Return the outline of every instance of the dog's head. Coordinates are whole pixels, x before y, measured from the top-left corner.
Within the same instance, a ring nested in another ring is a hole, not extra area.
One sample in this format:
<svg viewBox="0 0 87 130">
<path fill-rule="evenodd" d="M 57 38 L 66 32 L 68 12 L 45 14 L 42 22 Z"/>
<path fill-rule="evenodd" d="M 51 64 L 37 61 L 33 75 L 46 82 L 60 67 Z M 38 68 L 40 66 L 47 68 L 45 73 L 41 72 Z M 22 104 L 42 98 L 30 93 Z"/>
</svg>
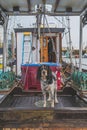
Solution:
<svg viewBox="0 0 87 130">
<path fill-rule="evenodd" d="M 46 78 L 44 79 L 51 80 L 52 80 L 52 72 L 49 66 L 45 65 L 41 65 L 38 69 L 37 74 L 37 78 L 40 82 L 40 80 Z"/>
</svg>

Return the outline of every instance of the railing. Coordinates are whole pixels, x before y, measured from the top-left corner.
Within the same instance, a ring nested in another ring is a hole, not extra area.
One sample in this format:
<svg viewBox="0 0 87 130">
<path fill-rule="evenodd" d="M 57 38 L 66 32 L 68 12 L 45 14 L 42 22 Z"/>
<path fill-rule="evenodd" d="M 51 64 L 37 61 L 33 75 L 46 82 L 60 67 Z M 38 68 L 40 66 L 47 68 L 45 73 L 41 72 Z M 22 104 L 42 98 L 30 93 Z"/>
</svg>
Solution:
<svg viewBox="0 0 87 130">
<path fill-rule="evenodd" d="M 83 90 L 87 91 L 87 72 L 82 72 L 76 71 L 72 73 L 72 79 L 74 83 L 75 85 L 76 83 L 77 88 L 80 90 L 85 91 Z"/>
<path fill-rule="evenodd" d="M 15 80 L 15 74 L 13 72 L 9 71 L 7 72 L 2 72 L 0 75 L 0 91 L 3 90 L 8 90 L 12 87 Z"/>
<path fill-rule="evenodd" d="M 74 66 L 79 68 L 79 58 L 72 58 L 72 62 Z M 87 58 L 82 58 L 82 69 L 87 70 L 87 61 L 86 63 L 87 59 Z M 67 63 L 68 65 L 70 63 L 70 59 L 68 58 L 63 58 L 63 61 Z"/>
</svg>

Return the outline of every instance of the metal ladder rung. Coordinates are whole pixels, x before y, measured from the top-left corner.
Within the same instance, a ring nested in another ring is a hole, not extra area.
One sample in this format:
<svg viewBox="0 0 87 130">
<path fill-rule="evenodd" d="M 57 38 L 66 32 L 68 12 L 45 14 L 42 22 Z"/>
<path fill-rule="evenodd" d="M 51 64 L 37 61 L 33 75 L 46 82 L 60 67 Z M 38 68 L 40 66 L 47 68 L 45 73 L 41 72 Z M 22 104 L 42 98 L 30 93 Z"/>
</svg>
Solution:
<svg viewBox="0 0 87 130">
<path fill-rule="evenodd" d="M 32 40 L 24 40 L 24 42 L 30 42 Z"/>
<path fill-rule="evenodd" d="M 30 34 L 32 33 L 27 34 L 29 33 L 27 33 L 23 35 L 23 41 L 22 54 L 22 63 L 26 62 L 26 56 L 30 56 L 28 54 L 30 53 L 30 49 L 29 48 L 32 41 L 31 38 Z"/>
<path fill-rule="evenodd" d="M 28 51 L 24 51 L 24 53 L 30 53 Z"/>
</svg>

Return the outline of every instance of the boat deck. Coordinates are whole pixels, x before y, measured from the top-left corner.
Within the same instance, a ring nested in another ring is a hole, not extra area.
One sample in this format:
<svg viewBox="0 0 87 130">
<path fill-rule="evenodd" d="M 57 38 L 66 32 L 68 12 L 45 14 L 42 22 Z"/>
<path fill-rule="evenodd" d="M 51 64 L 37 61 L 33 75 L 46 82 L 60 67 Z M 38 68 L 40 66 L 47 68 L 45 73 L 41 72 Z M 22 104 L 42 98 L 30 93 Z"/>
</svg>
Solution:
<svg viewBox="0 0 87 130">
<path fill-rule="evenodd" d="M 43 96 L 41 92 L 24 92 L 20 87 L 16 87 L 6 96 L 3 98 L 0 104 L 0 125 L 8 126 L 10 125 L 14 126 L 15 124 L 19 126 L 21 125 L 21 126 L 25 124 L 38 124 L 38 125 L 42 122 L 43 124 L 43 122 L 47 123 L 50 122 L 50 126 L 54 126 L 54 124 L 58 126 L 60 125 L 60 127 L 65 124 L 77 126 L 81 125 L 81 121 L 83 122 L 84 126 L 87 126 L 87 103 L 77 96 L 76 91 L 71 88 L 70 87 L 65 89 L 61 92 L 58 93 L 58 97 L 59 103 L 54 105 L 56 106 L 53 108 L 50 107 L 50 103 L 48 102 L 47 101 L 47 106 L 45 109 L 43 106 Z M 77 125 L 76 120 L 79 120 L 79 122 Z M 59 124 L 56 123 L 60 122 L 59 123 Z M 65 121 L 66 123 L 66 124 L 64 123 Z"/>
<path fill-rule="evenodd" d="M 30 110 L 34 110 L 47 109 L 51 109 L 50 104 L 50 102 L 47 102 L 47 107 L 45 108 L 43 108 L 43 96 L 40 92 L 39 94 L 33 93 L 24 94 L 22 93 L 21 95 L 15 94 L 8 97 L 1 103 L 0 108 L 6 109 L 7 108 L 11 108 L 9 109 L 13 108 L 11 109 L 15 108 L 18 109 L 16 108 L 24 109 L 26 108 Z M 86 109 L 87 105 L 87 104 L 77 96 L 75 94 L 74 96 L 70 95 L 59 95 L 58 98 L 59 103 L 55 104 L 55 107 L 52 109 L 56 110 L 63 109 L 68 109 L 66 108 L 71 109 L 77 109 L 77 107 L 81 108 L 85 107 Z"/>
</svg>

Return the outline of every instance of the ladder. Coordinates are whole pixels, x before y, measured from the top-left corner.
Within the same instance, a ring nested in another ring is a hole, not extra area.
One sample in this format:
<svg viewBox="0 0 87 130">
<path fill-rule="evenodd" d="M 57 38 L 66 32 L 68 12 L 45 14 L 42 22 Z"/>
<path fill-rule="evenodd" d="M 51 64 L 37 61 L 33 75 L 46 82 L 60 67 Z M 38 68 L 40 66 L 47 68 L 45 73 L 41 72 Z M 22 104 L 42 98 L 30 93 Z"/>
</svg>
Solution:
<svg viewBox="0 0 87 130">
<path fill-rule="evenodd" d="M 22 64 L 31 63 L 32 59 L 32 48 L 31 50 L 32 44 L 32 36 L 31 32 L 24 32 L 23 34 L 23 38 L 22 51 Z"/>
</svg>

